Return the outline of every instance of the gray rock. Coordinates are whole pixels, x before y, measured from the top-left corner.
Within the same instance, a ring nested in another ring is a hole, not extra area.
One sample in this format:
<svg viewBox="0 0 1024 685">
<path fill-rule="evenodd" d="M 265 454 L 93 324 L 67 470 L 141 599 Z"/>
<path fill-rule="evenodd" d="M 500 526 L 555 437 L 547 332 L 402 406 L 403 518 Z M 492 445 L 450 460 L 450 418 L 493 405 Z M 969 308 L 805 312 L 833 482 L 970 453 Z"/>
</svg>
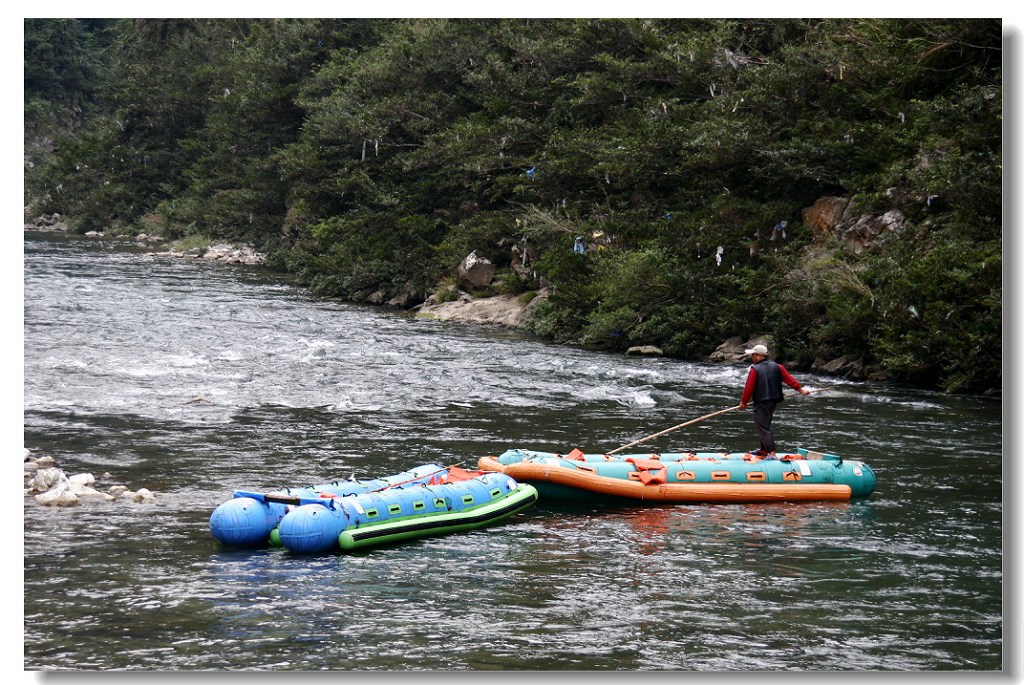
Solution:
<svg viewBox="0 0 1024 685">
<path fill-rule="evenodd" d="M 473 299 L 468 296 L 461 296 L 458 300 L 435 304 L 431 303 L 430 298 L 419 310 L 417 316 L 427 318 L 481 325 L 496 325 L 511 328 L 522 328 L 530 318 L 536 306 L 547 299 L 548 293 L 542 290 L 528 302 L 516 295 L 501 295 Z"/>
<path fill-rule="evenodd" d="M 109 494 L 101 492 L 89 486 L 83 486 L 71 489 L 80 501 L 87 502 L 108 502 L 113 501 L 117 498 Z"/>
<path fill-rule="evenodd" d="M 72 489 L 88 487 L 95 483 L 95 477 L 90 473 L 82 473 L 80 474 L 76 474 L 68 477 L 69 484 Z"/>
<path fill-rule="evenodd" d="M 626 354 L 628 355 L 651 356 L 659 356 L 663 355 L 663 351 L 658 347 L 651 345 L 645 345 L 643 346 L 634 346 L 627 349 Z"/>
<path fill-rule="evenodd" d="M 66 484 L 43 493 L 35 496 L 35 500 L 40 504 L 46 506 L 56 506 L 60 507 L 75 506 L 80 504 L 79 497 L 69 490 Z"/>
<path fill-rule="evenodd" d="M 391 298 L 386 304 L 389 306 L 407 309 L 418 304 L 422 303 L 424 299 L 412 281 L 407 281 L 403 287 L 402 291 L 397 295 Z"/>
<path fill-rule="evenodd" d="M 382 305 L 388 297 L 387 291 L 383 289 L 378 289 L 366 297 L 366 301 L 375 305 Z"/>
<path fill-rule="evenodd" d="M 155 503 L 156 499 L 154 493 L 145 488 L 141 488 L 133 494 L 132 501 L 136 503 Z"/>
<path fill-rule="evenodd" d="M 746 355 L 745 350 L 749 349 L 758 344 L 763 344 L 768 347 L 770 355 L 774 356 L 772 341 L 767 336 L 756 335 L 745 341 L 740 335 L 731 337 L 718 346 L 708 357 L 707 361 L 711 363 L 741 364 L 750 362 L 750 357 Z"/>
<path fill-rule="evenodd" d="M 143 487 L 134 493 L 125 486 L 119 485 L 112 486 L 106 493 L 93 487 L 97 480 L 91 473 L 80 473 L 68 477 L 61 469 L 53 467 L 40 468 L 42 464 L 52 464 L 54 459 L 47 457 L 26 463 L 27 494 L 35 494 L 34 498 L 40 505 L 62 507 L 75 506 L 83 503 L 110 502 L 121 499 L 127 502 L 148 504 L 157 502 L 154 493 Z"/>
<path fill-rule="evenodd" d="M 55 468 L 46 468 L 38 470 L 29 484 L 29 488 L 30 492 L 35 492 L 44 493 L 52 490 L 57 487 L 62 486 L 66 489 L 70 486 L 66 475 L 62 470 Z"/>
<path fill-rule="evenodd" d="M 460 263 L 457 272 L 458 282 L 464 287 L 471 290 L 485 287 L 490 284 L 496 271 L 496 267 L 492 262 L 473 251 Z"/>
</svg>

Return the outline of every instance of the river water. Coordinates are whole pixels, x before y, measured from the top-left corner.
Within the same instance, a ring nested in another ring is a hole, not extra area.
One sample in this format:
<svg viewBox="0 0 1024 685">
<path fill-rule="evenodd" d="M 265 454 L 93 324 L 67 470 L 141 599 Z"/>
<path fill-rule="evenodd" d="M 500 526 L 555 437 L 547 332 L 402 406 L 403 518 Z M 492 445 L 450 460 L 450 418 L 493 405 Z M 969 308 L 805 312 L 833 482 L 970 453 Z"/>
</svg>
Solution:
<svg viewBox="0 0 1024 685">
<path fill-rule="evenodd" d="M 78 670 L 641 671 L 998 671 L 1004 658 L 1003 407 L 998 398 L 948 396 L 895 385 L 855 383 L 798 373 L 808 387 L 833 389 L 784 403 L 775 418 L 782 449 L 801 446 L 865 460 L 880 481 L 870 499 L 848 503 L 610 507 L 538 505 L 490 529 L 351 554 L 296 556 L 282 549 L 235 550 L 219 547 L 208 531 L 209 513 L 235 489 L 263 489 L 392 474 L 426 462 L 474 466 L 478 457 L 518 446 L 550 451 L 603 451 L 737 403 L 746 369 L 589 352 L 539 341 L 518 332 L 417 319 L 403 313 L 319 299 L 267 270 L 155 258 L 120 243 L 27 233 L 24 246 L 24 445 L 36 455 L 52 455 L 67 473 L 93 473 L 101 487 L 119 483 L 156 492 L 157 505 L 114 503 L 55 509 L 24 499 L 24 668 L 29 671 Z M 749 413 L 734 411 L 644 444 L 657 451 L 749 449 L 757 445 Z"/>
</svg>

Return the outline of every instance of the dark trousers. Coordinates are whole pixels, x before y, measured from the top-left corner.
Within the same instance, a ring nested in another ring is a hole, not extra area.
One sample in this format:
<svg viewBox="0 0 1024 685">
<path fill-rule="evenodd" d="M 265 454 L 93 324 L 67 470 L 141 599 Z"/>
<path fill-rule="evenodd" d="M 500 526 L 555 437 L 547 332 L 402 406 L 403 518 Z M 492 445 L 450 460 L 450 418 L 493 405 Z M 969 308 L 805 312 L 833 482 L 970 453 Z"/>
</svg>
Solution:
<svg viewBox="0 0 1024 685">
<path fill-rule="evenodd" d="M 757 433 L 760 441 L 760 448 L 766 452 L 775 452 L 776 448 L 773 432 L 771 427 L 774 413 L 779 402 L 768 400 L 756 403 L 753 408 L 753 416 Z"/>
</svg>

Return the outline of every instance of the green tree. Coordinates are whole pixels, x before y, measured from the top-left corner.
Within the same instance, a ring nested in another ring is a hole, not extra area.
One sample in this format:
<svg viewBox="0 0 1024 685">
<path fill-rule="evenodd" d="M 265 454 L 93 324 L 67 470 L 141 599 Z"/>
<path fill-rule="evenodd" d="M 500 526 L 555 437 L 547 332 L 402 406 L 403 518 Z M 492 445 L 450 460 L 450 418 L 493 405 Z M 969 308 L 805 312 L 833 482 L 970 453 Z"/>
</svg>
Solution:
<svg viewBox="0 0 1024 685">
<path fill-rule="evenodd" d="M 769 333 L 794 369 L 842 354 L 905 379 L 953 390 L 986 390 L 1000 383 L 1002 113 L 1001 26 L 997 19 L 633 19 L 121 20 L 104 27 L 47 20 L 27 26 L 26 55 L 47 56 L 26 72 L 26 85 L 55 99 L 77 91 L 100 108 L 92 128 L 61 139 L 31 186 L 40 207 L 70 215 L 78 227 L 154 225 L 170 235 L 194 232 L 260 243 L 320 293 L 377 300 L 414 289 L 422 296 L 451 276 L 464 255 L 475 249 L 512 271 L 511 246 L 529 246 L 529 265 L 509 274 L 504 289 L 549 288 L 552 294 L 533 325 L 546 337 L 615 349 L 648 342 L 682 357 L 702 359 L 726 337 Z M 847 209 L 837 228 L 803 224 L 804 210 L 827 195 L 841 198 Z M 866 245 L 840 233 L 853 226 L 873 226 L 886 211 L 896 219 Z M 103 68 L 61 71 L 75 59 L 53 48 L 55 41 Z M 771 227 L 787 219 L 787 240 L 769 241 Z M 577 236 L 590 244 L 585 256 L 572 252 Z M 111 46 L 98 53 L 90 36 Z"/>
</svg>

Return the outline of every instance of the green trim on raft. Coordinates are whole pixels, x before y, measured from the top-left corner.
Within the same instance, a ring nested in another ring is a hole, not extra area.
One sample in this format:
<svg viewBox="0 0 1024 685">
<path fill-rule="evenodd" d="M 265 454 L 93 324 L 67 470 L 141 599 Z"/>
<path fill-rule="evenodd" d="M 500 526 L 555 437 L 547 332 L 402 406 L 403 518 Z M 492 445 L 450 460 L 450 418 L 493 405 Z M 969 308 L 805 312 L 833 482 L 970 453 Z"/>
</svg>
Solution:
<svg viewBox="0 0 1024 685">
<path fill-rule="evenodd" d="M 423 537 L 475 530 L 501 521 L 533 505 L 538 499 L 539 495 L 535 487 L 529 484 L 519 484 L 516 490 L 501 498 L 480 506 L 461 511 L 404 517 L 400 519 L 393 519 L 377 524 L 364 525 L 343 531 L 339 536 L 339 544 L 343 550 L 352 550 Z"/>
</svg>

